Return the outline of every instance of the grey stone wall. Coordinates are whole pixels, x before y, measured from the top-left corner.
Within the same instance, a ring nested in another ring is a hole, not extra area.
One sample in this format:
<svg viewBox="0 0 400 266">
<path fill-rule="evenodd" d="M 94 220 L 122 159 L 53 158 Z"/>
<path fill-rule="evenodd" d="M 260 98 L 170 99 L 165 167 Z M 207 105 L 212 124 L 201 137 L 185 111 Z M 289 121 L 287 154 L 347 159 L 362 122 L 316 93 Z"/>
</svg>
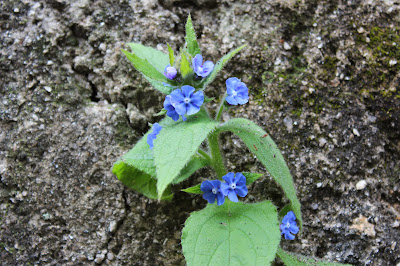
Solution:
<svg viewBox="0 0 400 266">
<path fill-rule="evenodd" d="M 128 150 L 148 129 L 148 122 L 156 122 L 154 115 L 162 106 L 163 97 L 150 86 L 130 65 L 120 52 L 127 42 L 134 41 L 166 51 L 166 42 L 176 49 L 183 44 L 186 16 L 191 13 L 205 59 L 214 61 L 233 48 L 245 43 L 250 45 L 235 58 L 206 92 L 208 96 L 217 96 L 224 88 L 225 79 L 232 76 L 240 77 L 249 87 L 251 96 L 249 105 L 231 109 L 223 118 L 245 117 L 255 121 L 269 132 L 283 152 L 294 177 L 302 207 L 305 231 L 301 238 L 291 242 L 283 241 L 284 249 L 329 260 L 362 265 L 393 265 L 400 263 L 400 159 L 400 46 L 399 1 L 317 0 L 234 1 L 220 0 L 73 1 L 59 0 L 8 0 L 0 2 L 0 230 L 0 261 L 5 265 L 51 264 L 184 265 L 180 242 L 180 231 L 189 213 L 205 206 L 204 200 L 178 192 L 181 186 L 175 187 L 176 195 L 171 203 L 153 201 L 125 188 L 110 171 L 113 162 Z M 224 134 L 223 147 L 231 171 L 264 171 L 262 165 L 255 160 L 237 138 Z M 285 203 L 280 189 L 267 175 L 252 186 L 247 201 L 270 199 L 281 208 Z M 192 185 L 213 174 L 206 168 L 181 187 Z"/>
</svg>

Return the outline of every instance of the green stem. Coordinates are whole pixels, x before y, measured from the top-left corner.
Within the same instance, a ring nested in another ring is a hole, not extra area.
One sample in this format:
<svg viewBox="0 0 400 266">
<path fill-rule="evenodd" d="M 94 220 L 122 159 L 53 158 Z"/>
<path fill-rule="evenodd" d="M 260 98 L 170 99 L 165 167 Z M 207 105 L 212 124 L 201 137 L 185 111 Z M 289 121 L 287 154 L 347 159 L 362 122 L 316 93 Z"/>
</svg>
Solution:
<svg viewBox="0 0 400 266">
<path fill-rule="evenodd" d="M 227 173 L 225 167 L 222 155 L 221 155 L 219 143 L 219 137 L 218 132 L 214 132 L 208 136 L 208 142 L 212 158 L 211 162 L 212 166 L 216 172 L 219 179 L 220 179 Z"/>
<path fill-rule="evenodd" d="M 204 151 L 200 149 L 199 148 L 198 153 L 203 156 L 203 158 L 209 161 L 210 163 L 212 161 L 210 156 Z"/>
<path fill-rule="evenodd" d="M 220 105 L 218 109 L 218 112 L 215 119 L 216 121 L 220 121 L 223 112 L 225 99 L 227 95 L 226 91 L 221 101 Z"/>
</svg>

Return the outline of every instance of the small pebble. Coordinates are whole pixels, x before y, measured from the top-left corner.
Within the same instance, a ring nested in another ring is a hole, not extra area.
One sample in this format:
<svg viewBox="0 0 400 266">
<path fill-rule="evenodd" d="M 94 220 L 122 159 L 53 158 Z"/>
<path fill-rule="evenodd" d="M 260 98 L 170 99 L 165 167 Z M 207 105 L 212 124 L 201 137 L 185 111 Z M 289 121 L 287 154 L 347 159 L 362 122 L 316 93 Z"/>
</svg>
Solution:
<svg viewBox="0 0 400 266">
<path fill-rule="evenodd" d="M 353 134 L 359 137 L 360 137 L 360 135 L 359 131 L 355 128 L 354 127 L 352 131 L 353 133 Z"/>
<path fill-rule="evenodd" d="M 311 206 L 311 207 L 313 210 L 317 210 L 319 206 L 318 203 L 313 203 Z"/>
<path fill-rule="evenodd" d="M 283 46 L 285 50 L 290 50 L 291 48 L 291 46 L 286 42 L 284 42 Z"/>
<path fill-rule="evenodd" d="M 397 60 L 393 59 L 392 59 L 389 61 L 389 65 L 392 66 L 397 64 Z"/>
<path fill-rule="evenodd" d="M 112 252 L 108 252 L 107 255 L 107 259 L 111 261 L 114 260 L 114 254 Z"/>
<path fill-rule="evenodd" d="M 319 141 L 319 146 L 322 147 L 327 143 L 327 140 L 324 138 L 320 138 Z"/>
<path fill-rule="evenodd" d="M 356 189 L 358 190 L 362 190 L 366 187 L 367 183 L 365 180 L 360 180 L 356 185 Z"/>
</svg>

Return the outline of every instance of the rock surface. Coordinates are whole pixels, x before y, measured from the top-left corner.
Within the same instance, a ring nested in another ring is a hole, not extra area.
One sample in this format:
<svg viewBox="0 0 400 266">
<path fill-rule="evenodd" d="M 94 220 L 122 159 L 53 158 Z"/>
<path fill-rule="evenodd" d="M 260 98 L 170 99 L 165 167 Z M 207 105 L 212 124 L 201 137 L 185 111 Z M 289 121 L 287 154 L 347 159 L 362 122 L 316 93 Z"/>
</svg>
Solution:
<svg viewBox="0 0 400 266">
<path fill-rule="evenodd" d="M 400 21 L 398 0 L 310 0 L 243 0 L 237 1 L 215 0 L 188 1 L 174 0 L 119 1 L 9 0 L 0 2 L 0 229 L 0 261 L 6 265 L 45 264 L 185 265 L 180 245 L 180 231 L 190 212 L 205 207 L 205 202 L 199 197 L 192 197 L 178 192 L 171 203 L 153 201 L 125 188 L 110 171 L 113 162 L 130 148 L 148 129 L 147 122 L 156 122 L 154 115 L 161 108 L 163 98 L 129 64 L 119 51 L 127 42 L 134 41 L 166 51 L 166 41 L 176 49 L 183 44 L 185 19 L 191 12 L 205 59 L 215 61 L 231 49 L 245 43 L 250 45 L 236 57 L 207 91 L 209 97 L 218 95 L 224 88 L 224 80 L 232 75 L 240 78 L 249 86 L 251 97 L 248 105 L 231 109 L 224 119 L 236 116 L 249 118 L 265 128 L 273 137 L 286 158 L 295 180 L 305 223 L 303 237 L 292 242 L 282 241 L 285 249 L 328 260 L 359 265 L 395 265 L 400 263 L 400 93 Z M 237 171 L 264 171 L 263 166 L 251 156 L 242 156 L 248 151 L 237 138 L 224 134 L 224 148 L 230 169 Z M 284 204 L 281 190 L 266 176 L 251 187 L 248 201 L 270 199 L 281 208 Z M 192 185 L 211 173 L 207 168 L 197 175 L 198 180 L 187 181 L 184 185 Z M 361 189 L 355 185 L 361 180 L 368 184 Z"/>
</svg>

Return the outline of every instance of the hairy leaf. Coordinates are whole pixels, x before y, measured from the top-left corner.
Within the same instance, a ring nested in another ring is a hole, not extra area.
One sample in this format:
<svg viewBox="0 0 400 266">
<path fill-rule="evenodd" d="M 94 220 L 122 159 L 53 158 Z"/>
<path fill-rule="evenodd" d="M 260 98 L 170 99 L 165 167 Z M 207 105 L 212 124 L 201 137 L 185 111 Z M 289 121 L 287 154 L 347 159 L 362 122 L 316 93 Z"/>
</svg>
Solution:
<svg viewBox="0 0 400 266">
<path fill-rule="evenodd" d="M 180 190 L 187 193 L 196 194 L 203 194 L 203 193 L 200 188 L 201 186 L 201 184 L 197 184 L 199 185 L 194 186 L 184 189 Z"/>
<path fill-rule="evenodd" d="M 246 44 L 230 52 L 221 58 L 216 64 L 214 68 L 210 74 L 202 81 L 201 86 L 204 90 L 205 89 L 207 85 L 211 83 L 216 77 L 217 75 L 231 58 L 235 55 L 241 50 L 248 45 Z"/>
<path fill-rule="evenodd" d="M 139 192 L 152 199 L 168 199 L 169 195 L 169 189 L 168 187 L 161 197 L 157 197 L 156 180 L 157 182 L 156 169 L 153 157 L 153 152 L 147 143 L 147 136 L 151 130 L 147 134 L 140 139 L 130 151 L 123 156 L 114 165 L 112 171 L 118 178 L 122 182 L 127 186 Z M 186 166 L 181 170 L 176 178 L 176 181 L 185 180 L 192 172 L 197 167 L 204 164 L 204 161 L 195 156 L 193 156 Z M 169 118 L 166 118 L 159 122 L 163 127 L 162 131 L 169 126 L 178 123 Z"/>
<path fill-rule="evenodd" d="M 134 54 L 143 59 L 145 59 L 155 68 L 161 73 L 163 73 L 165 68 L 169 63 L 169 55 L 166 54 L 158 50 L 151 47 L 148 47 L 138 43 L 128 43 L 128 45 L 131 49 L 133 54 Z M 172 63 L 171 66 L 173 66 Z"/>
<path fill-rule="evenodd" d="M 138 56 L 125 50 L 121 50 L 127 57 L 131 62 L 137 70 L 147 77 L 156 81 L 166 82 L 167 80 L 165 76 L 161 73 L 145 59 L 141 58 Z"/>
<path fill-rule="evenodd" d="M 242 172 L 242 173 L 246 178 L 246 184 L 247 186 L 251 184 L 258 179 L 263 176 L 263 174 L 257 173 L 246 172 Z"/>
<path fill-rule="evenodd" d="M 301 207 L 299 200 L 297 198 L 295 189 L 292 177 L 284 159 L 276 145 L 268 134 L 256 124 L 249 120 L 241 118 L 235 118 L 221 125 L 218 129 L 220 131 L 230 131 L 240 137 L 252 153 L 254 153 L 263 164 L 274 179 L 282 188 L 291 203 L 291 208 L 294 212 L 300 225 L 300 229 L 302 230 L 302 220 L 300 207 Z"/>
<path fill-rule="evenodd" d="M 168 50 L 169 60 L 169 64 L 172 66 L 174 66 L 174 62 L 175 60 L 174 56 L 174 52 L 170 45 L 167 43 Z"/>
<path fill-rule="evenodd" d="M 189 74 L 193 72 L 190 65 L 189 61 L 188 61 L 184 52 L 181 53 L 180 71 L 182 75 L 184 78 Z"/>
<path fill-rule="evenodd" d="M 279 243 L 281 239 L 276 209 L 274 205 L 268 201 L 250 204 L 226 202 L 224 205 L 219 206 L 212 204 L 208 204 L 206 208 L 200 211 L 192 213 L 185 223 L 182 233 L 182 246 L 187 265 L 268 265 L 274 260 Z"/>
<path fill-rule="evenodd" d="M 284 251 L 280 248 L 278 248 L 277 254 L 282 261 L 288 266 L 334 266 L 345 265 L 350 266 L 350 264 L 344 264 L 328 262 L 319 260 L 314 258 L 308 257 L 293 253 Z"/>
<path fill-rule="evenodd" d="M 207 138 L 208 134 L 216 128 L 217 124 L 215 121 L 210 119 L 207 113 L 203 110 L 189 117 L 186 122 L 171 123 L 171 125 L 163 127 L 163 128 L 154 141 L 154 160 L 157 170 L 157 189 L 160 196 L 168 185 L 178 176 L 180 172 L 189 161 L 191 157 L 195 154 L 202 142 Z"/>
<path fill-rule="evenodd" d="M 153 178 L 149 175 L 143 172 L 132 166 L 130 166 L 123 161 L 119 159 L 114 165 L 112 171 L 124 185 L 138 192 L 151 199 L 159 199 L 157 192 L 156 186 L 157 180 Z M 172 199 L 173 195 L 168 187 L 165 191 L 161 198 L 163 200 L 168 200 Z"/>
<path fill-rule="evenodd" d="M 188 53 L 193 57 L 197 54 L 201 54 L 201 52 L 196 38 L 196 34 L 193 26 L 192 21 L 190 14 L 189 14 L 185 28 L 186 30 L 186 34 L 185 39 Z"/>
<path fill-rule="evenodd" d="M 181 182 L 182 182 L 188 178 L 199 169 L 209 165 L 211 163 L 210 162 L 202 157 L 196 156 L 195 154 L 191 160 L 181 171 L 178 177 L 173 180 L 172 184 L 177 184 Z"/>
</svg>

